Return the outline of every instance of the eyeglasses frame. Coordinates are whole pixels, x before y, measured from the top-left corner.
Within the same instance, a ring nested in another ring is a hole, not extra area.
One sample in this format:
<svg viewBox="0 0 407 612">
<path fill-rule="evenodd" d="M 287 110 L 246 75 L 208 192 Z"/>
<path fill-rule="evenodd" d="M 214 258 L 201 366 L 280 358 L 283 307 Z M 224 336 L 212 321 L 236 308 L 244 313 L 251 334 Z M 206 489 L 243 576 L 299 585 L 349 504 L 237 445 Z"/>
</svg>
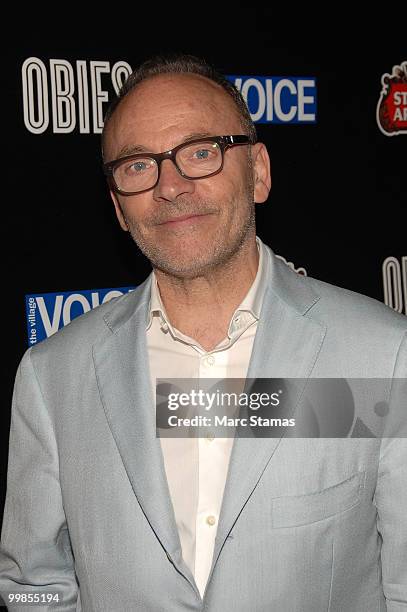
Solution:
<svg viewBox="0 0 407 612">
<path fill-rule="evenodd" d="M 159 182 L 161 170 L 161 163 L 168 159 L 172 161 L 175 167 L 181 176 L 189 180 L 197 180 L 214 176 L 222 171 L 224 164 L 224 154 L 227 149 L 237 145 L 247 145 L 254 144 L 248 135 L 238 135 L 209 136 L 184 142 L 169 150 L 161 153 L 149 153 L 151 152 L 133 154 L 119 158 L 103 164 L 103 170 L 107 178 L 109 184 L 113 191 L 124 196 L 136 195 L 154 189 Z M 209 141 L 214 142 L 219 145 L 222 157 L 221 165 L 219 169 L 207 175 L 196 177 L 190 177 L 183 172 L 178 166 L 176 162 L 176 155 L 179 150 L 190 145 Z M 156 162 L 158 170 L 157 175 L 157 179 L 154 185 L 142 190 L 134 192 L 129 192 L 121 190 L 116 184 L 113 173 L 115 168 L 119 165 L 128 160 L 143 159 L 147 157 L 152 159 Z"/>
</svg>

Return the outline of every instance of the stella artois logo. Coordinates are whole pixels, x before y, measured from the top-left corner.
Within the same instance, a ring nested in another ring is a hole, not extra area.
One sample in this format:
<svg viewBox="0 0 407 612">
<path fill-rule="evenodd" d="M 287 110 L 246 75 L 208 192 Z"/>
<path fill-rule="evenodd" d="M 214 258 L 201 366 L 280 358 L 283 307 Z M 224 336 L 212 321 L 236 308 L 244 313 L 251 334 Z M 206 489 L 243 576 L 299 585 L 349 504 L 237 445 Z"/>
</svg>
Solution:
<svg viewBox="0 0 407 612">
<path fill-rule="evenodd" d="M 407 61 L 403 61 L 399 66 L 394 66 L 391 74 L 385 73 L 381 79 L 382 88 L 380 98 L 377 107 L 377 122 L 380 129 L 385 136 L 393 136 L 403 134 L 407 134 Z"/>
</svg>

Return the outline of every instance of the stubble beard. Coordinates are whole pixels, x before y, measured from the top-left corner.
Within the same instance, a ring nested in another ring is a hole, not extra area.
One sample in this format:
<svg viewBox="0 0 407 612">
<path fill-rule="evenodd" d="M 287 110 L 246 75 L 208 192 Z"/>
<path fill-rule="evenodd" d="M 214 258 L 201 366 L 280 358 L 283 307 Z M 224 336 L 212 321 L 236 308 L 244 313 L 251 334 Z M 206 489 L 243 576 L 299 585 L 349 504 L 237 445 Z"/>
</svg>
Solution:
<svg viewBox="0 0 407 612">
<path fill-rule="evenodd" d="M 146 238 L 139 224 L 125 217 L 126 224 L 132 238 L 142 252 L 150 262 L 153 268 L 157 268 L 167 275 L 181 279 L 192 279 L 209 274 L 217 269 L 227 266 L 240 250 L 252 234 L 255 236 L 255 204 L 253 200 L 253 187 L 251 180 L 236 205 L 231 208 L 238 211 L 244 205 L 245 215 L 238 227 L 233 227 L 228 243 L 223 238 L 223 227 L 218 227 L 213 242 L 209 242 L 204 252 L 196 252 L 193 256 L 181 257 L 179 252 L 169 254 L 168 250 Z M 217 214 L 223 205 L 212 202 L 189 202 L 184 198 L 173 203 L 173 216 L 180 216 L 192 212 L 200 214 L 205 213 Z M 160 222 L 160 218 L 156 215 L 150 222 L 150 226 Z M 179 240 L 182 241 L 182 233 Z"/>
</svg>

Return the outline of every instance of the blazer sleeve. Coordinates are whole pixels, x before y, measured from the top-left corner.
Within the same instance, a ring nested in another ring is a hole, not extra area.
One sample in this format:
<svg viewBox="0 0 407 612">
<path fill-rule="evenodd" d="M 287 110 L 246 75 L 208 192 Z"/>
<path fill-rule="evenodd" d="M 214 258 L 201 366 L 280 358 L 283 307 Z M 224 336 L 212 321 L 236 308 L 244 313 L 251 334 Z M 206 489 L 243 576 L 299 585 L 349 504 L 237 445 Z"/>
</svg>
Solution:
<svg viewBox="0 0 407 612">
<path fill-rule="evenodd" d="M 30 347 L 23 357 L 17 371 L 12 402 L 7 489 L 0 548 L 0 594 L 7 604 L 7 596 L 10 591 L 17 593 L 59 594 L 60 604 L 53 601 L 51 606 L 45 606 L 40 609 L 72 611 L 80 608 L 78 584 L 75 575 L 73 558 L 60 487 L 58 453 L 53 426 L 32 364 Z M 32 606 L 21 604 L 10 609 L 19 611 L 32 610 Z"/>
<path fill-rule="evenodd" d="M 377 485 L 375 495 L 375 501 L 378 519 L 377 526 L 382 539 L 381 559 L 383 591 L 386 601 L 388 612 L 402 612 L 407 610 L 407 436 L 407 334 L 405 334 L 399 349 L 394 372 L 393 388 L 397 397 L 392 400 L 401 418 L 399 431 L 393 432 L 393 437 L 386 437 L 382 439 Z"/>
</svg>

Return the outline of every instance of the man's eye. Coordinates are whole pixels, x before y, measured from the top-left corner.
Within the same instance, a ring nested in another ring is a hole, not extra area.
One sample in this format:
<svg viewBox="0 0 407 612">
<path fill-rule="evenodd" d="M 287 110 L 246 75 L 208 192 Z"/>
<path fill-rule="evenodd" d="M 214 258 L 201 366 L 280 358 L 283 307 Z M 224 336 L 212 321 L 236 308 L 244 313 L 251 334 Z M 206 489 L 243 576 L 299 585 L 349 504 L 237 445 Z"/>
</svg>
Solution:
<svg viewBox="0 0 407 612">
<path fill-rule="evenodd" d="M 135 173 L 140 173 L 146 170 L 149 166 L 149 164 L 145 161 L 136 161 L 128 166 L 128 172 Z"/>
<path fill-rule="evenodd" d="M 195 157 L 199 160 L 205 160 L 209 158 L 210 152 L 208 149 L 200 149 L 195 152 Z"/>
</svg>

